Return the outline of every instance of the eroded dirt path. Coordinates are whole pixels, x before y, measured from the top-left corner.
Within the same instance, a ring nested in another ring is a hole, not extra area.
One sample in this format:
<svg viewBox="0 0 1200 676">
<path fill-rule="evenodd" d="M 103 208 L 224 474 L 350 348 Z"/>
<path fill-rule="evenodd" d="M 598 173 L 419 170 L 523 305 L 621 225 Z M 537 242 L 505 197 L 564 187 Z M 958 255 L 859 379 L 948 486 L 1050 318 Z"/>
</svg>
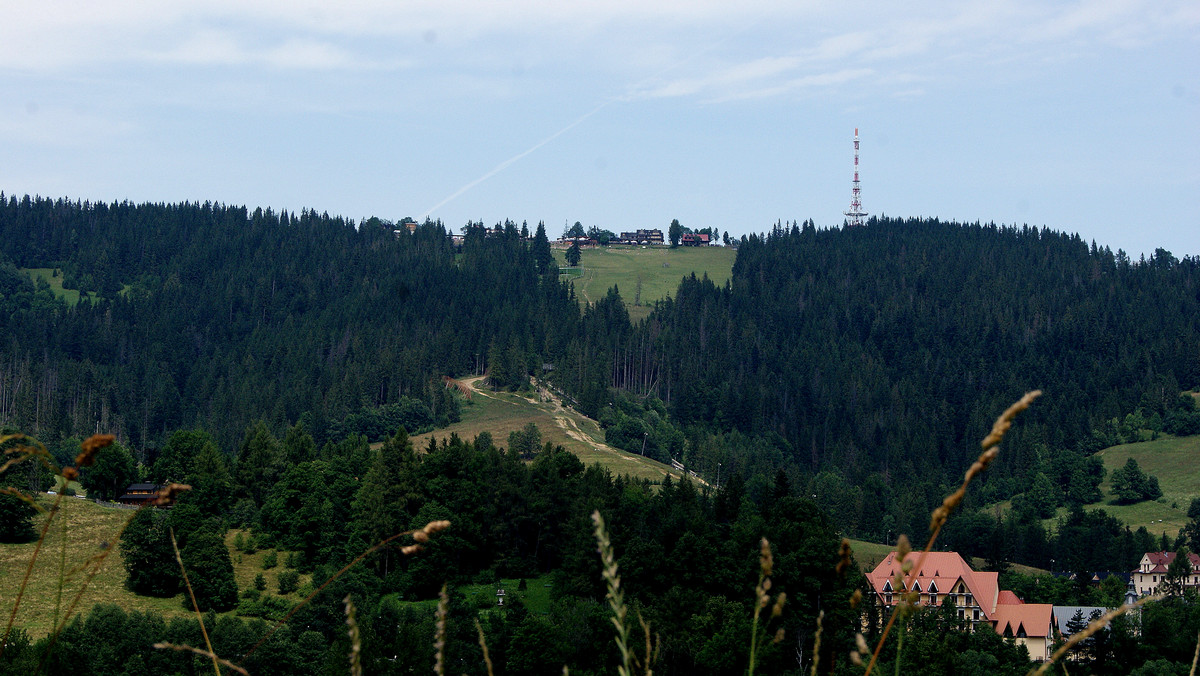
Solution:
<svg viewBox="0 0 1200 676">
<path fill-rule="evenodd" d="M 650 465 L 663 476 L 681 477 L 680 472 L 667 470 L 657 463 L 651 465 L 646 459 L 609 445 L 581 426 L 579 420 L 587 418 L 572 408 L 563 404 L 562 399 L 542 381 L 532 379 L 537 395 L 537 402 L 527 401 L 527 403 L 551 415 L 556 423 L 568 437 L 628 463 L 645 466 Z M 480 385 L 486 376 L 473 376 L 459 381 L 474 395 L 499 400 L 503 399 Z"/>
</svg>

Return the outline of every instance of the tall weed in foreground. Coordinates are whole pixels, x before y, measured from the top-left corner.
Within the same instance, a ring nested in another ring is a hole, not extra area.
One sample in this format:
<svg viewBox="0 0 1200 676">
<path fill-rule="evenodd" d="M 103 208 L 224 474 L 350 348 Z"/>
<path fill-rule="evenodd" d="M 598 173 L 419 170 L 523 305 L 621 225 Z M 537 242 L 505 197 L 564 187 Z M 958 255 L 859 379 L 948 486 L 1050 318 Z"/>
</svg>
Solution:
<svg viewBox="0 0 1200 676">
<path fill-rule="evenodd" d="M 949 515 L 962 502 L 971 481 L 991 464 L 999 454 L 998 445 L 1012 425 L 1016 415 L 1025 410 L 1043 393 L 1039 389 L 1029 392 L 1003 412 L 993 425 L 992 430 L 981 442 L 982 452 L 968 470 L 959 489 L 944 499 L 942 505 L 933 510 L 929 529 L 931 534 L 914 567 L 910 560 L 906 560 L 907 551 L 899 551 L 904 544 L 907 550 L 907 538 L 902 534 L 897 553 L 902 563 L 903 580 L 898 578 L 901 602 L 896 611 L 892 612 L 866 668 L 864 676 L 870 676 L 889 634 L 897 619 L 907 615 L 916 602 L 916 595 L 910 591 L 913 571 L 921 569 Z"/>
<path fill-rule="evenodd" d="M 602 568 L 602 574 L 606 584 L 606 595 L 612 615 L 610 619 L 614 626 L 616 633 L 615 641 L 623 661 L 618 668 L 618 676 L 632 676 L 634 669 L 638 662 L 635 652 L 629 641 L 629 626 L 626 618 L 627 610 L 624 601 L 624 593 L 620 586 L 619 570 L 614 551 L 603 518 L 598 510 L 593 512 L 592 517 Z M 649 625 L 639 616 L 639 621 L 644 630 L 646 645 L 642 664 L 645 676 L 652 676 L 652 664 L 657 654 L 657 650 L 652 651 Z"/>
</svg>

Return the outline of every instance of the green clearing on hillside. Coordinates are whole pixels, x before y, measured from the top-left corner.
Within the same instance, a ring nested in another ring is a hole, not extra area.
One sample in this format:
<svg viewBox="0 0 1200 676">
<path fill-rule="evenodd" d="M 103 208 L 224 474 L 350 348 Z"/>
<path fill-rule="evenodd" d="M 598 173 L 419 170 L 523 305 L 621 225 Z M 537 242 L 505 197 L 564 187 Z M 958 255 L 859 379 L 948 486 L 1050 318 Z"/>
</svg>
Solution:
<svg viewBox="0 0 1200 676">
<path fill-rule="evenodd" d="M 21 271 L 36 279 L 42 279 L 49 283 L 51 291 L 58 297 L 66 301 L 68 305 L 74 307 L 80 301 L 80 291 L 75 289 L 64 289 L 62 285 L 63 279 L 61 272 L 55 277 L 53 268 L 22 268 Z M 89 292 L 88 297 L 94 304 L 98 297 L 94 292 Z"/>
<path fill-rule="evenodd" d="M 550 597 L 551 575 L 544 575 L 540 577 L 526 579 L 527 590 L 519 591 L 520 579 L 502 579 L 499 584 L 480 584 L 461 586 L 457 588 L 478 608 L 495 607 L 497 586 L 505 591 L 505 606 L 511 606 L 518 601 L 530 612 L 541 614 L 548 614 L 551 601 Z"/>
<path fill-rule="evenodd" d="M 870 572 L 891 552 L 895 550 L 894 546 L 857 540 L 849 540 L 856 562 L 864 573 Z M 1028 575 L 1036 575 L 1049 574 L 1043 569 L 1017 564 L 1010 564 L 1010 570 Z M 983 570 L 985 563 L 982 559 L 978 558 L 967 557 L 967 563 L 976 571 Z M 919 556 L 919 551 L 909 556 Z"/>
<path fill-rule="evenodd" d="M 254 588 L 255 576 L 261 573 L 264 577 L 267 586 L 263 593 L 278 597 L 278 575 L 288 569 L 285 563 L 289 552 L 284 550 L 262 549 L 250 554 L 238 551 L 233 544 L 239 533 L 245 538 L 251 538 L 251 532 L 247 530 L 230 529 L 226 534 L 224 540 L 230 554 L 239 593 Z M 268 570 L 263 570 L 262 563 L 265 556 L 270 550 L 276 553 L 277 565 Z M 301 601 L 303 596 L 298 590 L 283 597 L 293 602 Z M 299 585 L 302 590 L 311 581 L 311 575 L 300 574 Z"/>
<path fill-rule="evenodd" d="M 424 434 L 411 437 L 414 447 L 421 451 L 427 446 L 430 438 L 440 440 L 454 434 L 467 441 L 473 441 L 481 432 L 491 433 L 495 445 L 507 447 L 509 434 L 532 422 L 539 428 L 543 443 L 548 441 L 573 453 L 587 466 L 598 463 L 616 475 L 627 475 L 657 483 L 669 474 L 677 480 L 681 474 L 667 465 L 611 447 L 604 443 L 604 433 L 595 421 L 559 404 L 549 393 L 539 389 L 525 394 L 477 390 L 471 400 L 463 402 L 461 422 Z"/>
<path fill-rule="evenodd" d="M 60 577 L 60 561 L 64 555 L 63 546 L 66 542 L 64 571 L 77 570 L 90 559 L 104 553 L 106 548 L 113 547 L 80 599 L 74 614 L 85 614 L 97 603 L 114 603 L 127 610 L 155 611 L 167 618 L 188 614 L 181 606 L 182 595 L 166 598 L 138 596 L 125 588 L 126 573 L 116 546 L 118 534 L 134 510 L 103 506 L 75 497 L 63 497 L 59 513 L 53 523 L 35 563 L 15 621 L 15 626 L 23 628 L 34 638 L 48 634 L 54 625 L 59 579 L 63 580 L 61 614 L 86 582 L 82 572 Z M 0 609 L 6 615 L 11 612 L 22 580 L 37 543 L 0 545 Z M 34 518 L 34 528 L 40 532 L 49 514 L 43 513 Z M 53 503 L 53 496 L 38 496 L 39 504 L 48 511 Z"/>
<path fill-rule="evenodd" d="M 183 594 L 162 598 L 136 595 L 124 586 L 126 574 L 117 543 L 120 530 L 134 513 L 132 509 L 104 506 L 77 497 L 63 497 L 59 511 L 36 560 L 13 625 L 24 629 L 35 639 L 49 633 L 54 625 L 55 600 L 58 595 L 60 559 L 66 571 L 80 570 L 88 560 L 101 554 L 109 547 L 113 547 L 79 601 L 73 615 L 85 615 L 98 603 L 113 603 L 128 611 L 154 611 L 168 619 L 193 614 L 182 606 Z M 37 542 L 21 544 L 0 544 L 0 612 L 10 613 Z M 230 530 L 224 539 L 230 551 L 239 592 L 253 588 L 254 577 L 261 572 L 267 581 L 265 594 L 278 595 L 278 575 L 285 569 L 286 551 L 277 551 L 279 565 L 267 571 L 261 570 L 262 559 L 267 550 L 260 550 L 253 554 L 245 554 L 234 550 L 233 541 L 240 531 Z M 61 612 L 65 611 L 85 582 L 85 574 L 77 572 L 63 577 Z M 36 498 L 42 507 L 49 510 L 54 500 L 53 496 L 41 495 Z M 40 533 L 49 512 L 35 516 L 34 527 Z M 300 592 L 294 592 L 284 597 L 295 603 L 302 599 Z M 310 575 L 300 575 L 301 590 L 310 582 Z M 66 529 L 64 554 L 63 525 Z"/>
<path fill-rule="evenodd" d="M 1192 499 L 1200 497 L 1200 473 L 1196 469 L 1200 454 L 1200 435 L 1184 437 L 1170 437 L 1109 447 L 1096 453 L 1104 462 L 1106 477 L 1100 486 L 1103 497 L 1101 501 L 1084 506 L 1088 510 L 1101 509 L 1134 530 L 1144 525 L 1150 533 L 1158 538 L 1164 532 L 1173 539 L 1187 522 L 1187 511 Z M 1111 485 L 1111 473 L 1122 467 L 1130 457 L 1135 459 L 1142 471 L 1158 478 L 1163 497 L 1155 501 L 1145 501 L 1129 505 L 1116 505 Z M 1067 507 L 1060 507 L 1053 518 L 1043 520 L 1044 527 L 1051 531 L 1057 527 L 1057 521 L 1068 513 Z M 1011 509 L 1011 501 L 1004 501 L 996 505 L 1003 513 Z"/>
<path fill-rule="evenodd" d="M 730 247 L 654 247 L 610 246 L 583 250 L 579 269 L 567 269 L 566 275 L 571 279 L 582 302 L 594 302 L 604 296 L 611 287 L 617 286 L 633 321 L 647 317 L 654 302 L 674 295 L 682 278 L 693 273 L 698 277 L 706 274 L 716 285 L 724 285 L 730 278 L 737 250 Z M 565 267 L 565 250 L 555 250 L 556 259 Z M 639 275 L 641 279 L 640 305 L 634 305 Z"/>
<path fill-rule="evenodd" d="M 1200 472 L 1197 468 L 1200 457 L 1200 435 L 1119 445 L 1099 451 L 1098 456 L 1102 458 L 1108 474 L 1101 486 L 1104 496 L 1103 502 L 1087 506 L 1091 508 L 1101 508 L 1134 529 L 1144 525 L 1155 536 L 1165 532 L 1173 538 L 1187 522 L 1187 511 L 1192 499 L 1200 497 Z M 1144 472 L 1156 476 L 1164 496 L 1156 501 L 1149 501 L 1128 505 L 1114 505 L 1111 483 L 1112 472 L 1124 465 L 1129 458 L 1133 458 Z"/>
</svg>

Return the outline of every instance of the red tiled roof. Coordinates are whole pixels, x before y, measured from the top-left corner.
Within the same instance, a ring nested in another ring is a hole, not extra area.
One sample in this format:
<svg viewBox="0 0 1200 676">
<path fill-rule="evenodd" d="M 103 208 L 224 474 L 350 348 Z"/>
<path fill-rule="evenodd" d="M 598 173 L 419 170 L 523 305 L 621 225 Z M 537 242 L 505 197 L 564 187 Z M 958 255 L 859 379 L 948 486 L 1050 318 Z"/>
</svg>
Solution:
<svg viewBox="0 0 1200 676">
<path fill-rule="evenodd" d="M 1001 590 L 999 593 L 997 603 L 999 605 L 1016 605 L 1024 603 L 1015 593 L 1009 590 Z"/>
<path fill-rule="evenodd" d="M 974 572 L 957 552 L 930 552 L 919 570 L 915 570 L 911 578 L 906 577 L 914 590 L 919 589 L 922 594 L 929 594 L 930 583 L 935 585 L 938 595 L 936 605 L 940 605 L 945 596 L 960 579 L 989 620 L 995 607 L 998 593 L 998 573 Z M 886 593 L 885 586 L 900 570 L 901 562 L 892 551 L 867 577 L 878 594 Z M 919 552 L 908 556 L 915 564 L 920 557 Z M 927 605 L 926 598 L 921 598 L 922 605 Z"/>
<path fill-rule="evenodd" d="M 993 619 L 995 629 L 998 634 L 1005 635 L 1006 630 L 1013 636 L 1018 636 L 1023 628 L 1026 636 L 1032 638 L 1044 638 L 1050 635 L 1052 624 L 1053 606 L 1049 604 L 1021 604 L 1002 604 L 997 607 Z"/>
<path fill-rule="evenodd" d="M 1149 570 L 1143 571 L 1139 562 L 1139 568 L 1133 571 L 1135 573 L 1166 573 L 1171 562 L 1175 559 L 1176 552 L 1157 551 L 1159 552 L 1147 552 L 1144 557 L 1151 565 Z M 1193 570 L 1200 570 L 1200 555 L 1190 552 L 1188 556 Z"/>
</svg>

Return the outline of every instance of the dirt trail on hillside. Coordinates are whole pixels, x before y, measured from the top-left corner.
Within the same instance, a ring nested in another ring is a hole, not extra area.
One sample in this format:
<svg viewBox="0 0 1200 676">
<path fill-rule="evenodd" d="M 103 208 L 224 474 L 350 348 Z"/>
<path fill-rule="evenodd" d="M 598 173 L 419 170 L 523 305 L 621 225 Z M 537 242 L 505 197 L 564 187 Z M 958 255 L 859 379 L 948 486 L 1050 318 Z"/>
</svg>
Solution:
<svg viewBox="0 0 1200 676">
<path fill-rule="evenodd" d="M 609 445 L 597 439 L 590 433 L 584 430 L 573 416 L 584 417 L 569 406 L 564 405 L 560 397 L 542 381 L 531 379 L 538 395 L 538 402 L 531 404 L 551 414 L 557 424 L 568 437 L 597 449 L 613 455 L 627 462 L 635 464 L 644 464 L 640 457 Z M 492 393 L 478 386 L 486 376 L 474 376 L 459 381 L 474 394 L 500 400 Z M 679 478 L 678 473 L 670 472 L 657 468 L 663 476 L 671 475 Z"/>
</svg>

